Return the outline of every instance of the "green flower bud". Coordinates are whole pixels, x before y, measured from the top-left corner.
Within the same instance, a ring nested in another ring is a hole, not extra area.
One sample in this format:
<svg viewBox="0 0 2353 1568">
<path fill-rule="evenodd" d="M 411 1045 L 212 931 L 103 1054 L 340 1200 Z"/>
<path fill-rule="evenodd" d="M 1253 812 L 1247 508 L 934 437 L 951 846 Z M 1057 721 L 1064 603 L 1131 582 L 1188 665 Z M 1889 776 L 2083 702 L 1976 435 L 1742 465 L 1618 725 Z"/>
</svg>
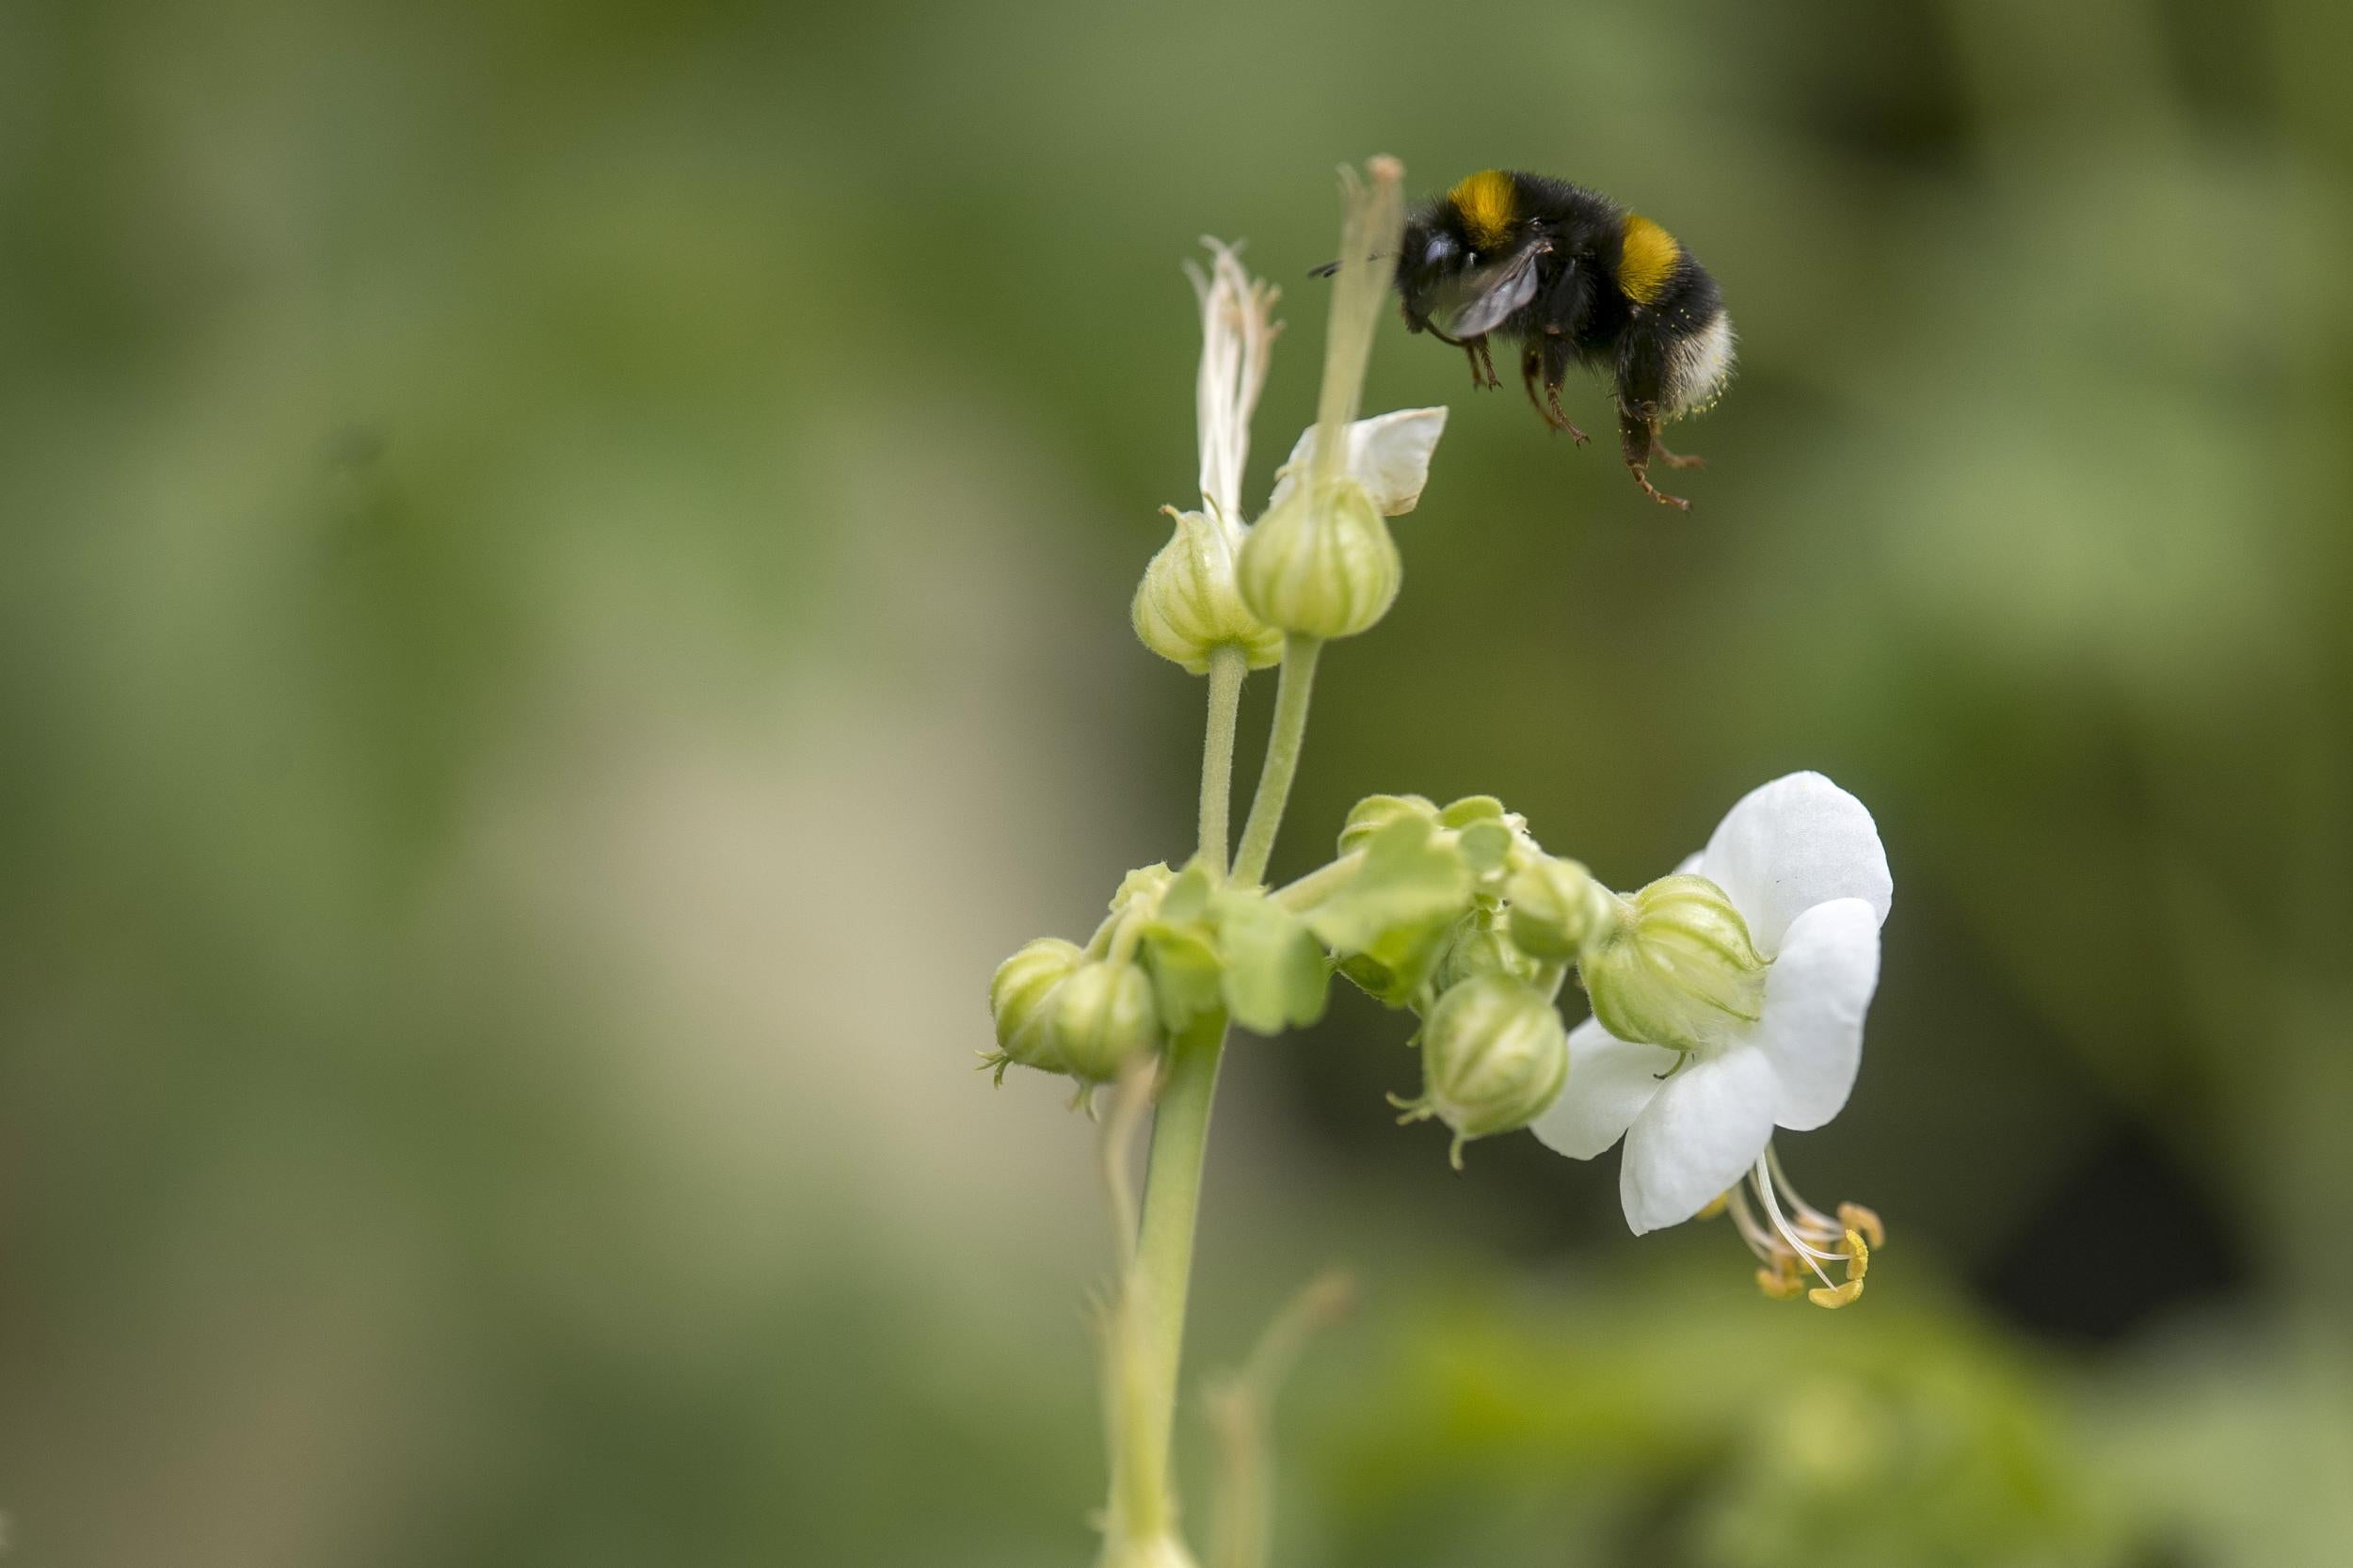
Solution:
<svg viewBox="0 0 2353 1568">
<path fill-rule="evenodd" d="M 1533 986 L 1544 979 L 1545 964 L 1517 946 L 1507 932 L 1503 919 L 1484 909 L 1476 909 L 1459 923 L 1434 978 L 1437 988 L 1445 993 L 1475 978 L 1491 977 L 1512 980 Z"/>
<path fill-rule="evenodd" d="M 1377 623 L 1394 601 L 1401 580 L 1401 558 L 1380 509 L 1358 482 L 1341 477 L 1322 486 L 1299 486 L 1273 506 L 1251 532 L 1241 552 L 1239 578 L 1243 599 L 1261 620 L 1282 631 L 1327 640 L 1359 634 Z"/>
<path fill-rule="evenodd" d="M 1619 900 L 1594 879 L 1580 862 L 1538 856 L 1513 876 L 1506 888 L 1512 938 L 1523 951 L 1550 959 L 1573 958 L 1589 943 L 1607 936 L 1621 918 Z"/>
<path fill-rule="evenodd" d="M 1096 962 L 1078 967 L 1053 992 L 1044 1032 L 1048 1046 L 1060 1069 L 1086 1083 L 1112 1080 L 1129 1061 L 1162 1045 L 1162 1030 L 1153 985 L 1144 968 L 1131 962 Z"/>
<path fill-rule="evenodd" d="M 1241 530 L 1211 512 L 1182 512 L 1162 508 L 1176 520 L 1176 534 L 1149 563 L 1130 606 L 1134 632 L 1148 649 L 1197 675 L 1209 672 L 1211 651 L 1225 645 L 1241 648 L 1250 668 L 1266 668 L 1280 662 L 1283 633 L 1261 620 L 1243 600 L 1237 579 L 1236 559 L 1242 546 Z"/>
<path fill-rule="evenodd" d="M 1404 1122 L 1436 1116 L 1455 1132 L 1449 1160 L 1459 1169 L 1465 1142 L 1523 1128 L 1542 1114 L 1561 1094 L 1570 1070 L 1566 1033 L 1559 1014 L 1543 994 L 1524 984 L 1494 975 L 1471 979 L 1442 995 L 1427 1020 L 1421 1037 L 1425 1088 L 1420 1099 L 1405 1106 Z"/>
<path fill-rule="evenodd" d="M 1126 872 L 1107 906 L 1113 915 L 1120 914 L 1141 903 L 1157 904 L 1177 875 L 1163 862 L 1155 862 Z"/>
<path fill-rule="evenodd" d="M 1493 795 L 1475 795 L 1459 798 L 1439 810 L 1437 819 L 1442 826 L 1459 829 L 1474 824 L 1494 823 L 1502 824 L 1524 824 L 1524 820 L 1508 811 L 1500 800 Z"/>
<path fill-rule="evenodd" d="M 1755 951 L 1744 920 L 1721 888 L 1704 877 L 1678 874 L 1656 881 L 1624 903 L 1622 920 L 1610 930 L 1588 938 L 1579 965 L 1597 1018 L 1614 1036 L 1678 1050 L 1704 1050 L 1720 1044 L 1737 1028 L 1758 1019 L 1764 999 L 1767 963 Z"/>
<path fill-rule="evenodd" d="M 1392 823 L 1405 817 L 1418 817 L 1435 824 L 1440 814 L 1434 803 L 1420 795 L 1395 795 L 1376 794 L 1363 799 L 1351 809 L 1338 838 L 1337 851 L 1344 856 L 1358 848 L 1372 836 Z"/>
<path fill-rule="evenodd" d="M 1046 1024 L 1055 989 L 1081 965 L 1081 951 L 1076 944 L 1061 938 L 1044 936 L 1026 944 L 999 967 L 991 982 L 990 1002 L 1000 1051 L 984 1059 L 984 1066 L 993 1066 L 1000 1082 L 1005 1067 L 1017 1064 L 1050 1072 L 1064 1071 L 1063 1064 L 1053 1056 Z"/>
</svg>

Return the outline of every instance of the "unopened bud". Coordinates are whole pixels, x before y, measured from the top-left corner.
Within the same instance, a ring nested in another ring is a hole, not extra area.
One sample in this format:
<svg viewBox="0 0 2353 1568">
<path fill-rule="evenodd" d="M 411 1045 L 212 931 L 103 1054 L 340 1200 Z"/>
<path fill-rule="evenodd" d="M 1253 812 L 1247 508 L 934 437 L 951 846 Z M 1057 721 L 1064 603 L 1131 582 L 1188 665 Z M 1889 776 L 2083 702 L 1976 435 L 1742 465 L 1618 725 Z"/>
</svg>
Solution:
<svg viewBox="0 0 2353 1568">
<path fill-rule="evenodd" d="M 1301 485 L 1272 508 L 1252 530 L 1241 552 L 1239 580 L 1244 600 L 1262 621 L 1282 631 L 1325 640 L 1355 635 L 1377 624 L 1394 600 L 1401 580 L 1401 557 L 1380 509 L 1359 483 L 1344 476 L 1321 485 Z"/>
<path fill-rule="evenodd" d="M 1449 991 L 1469 981 L 1485 975 L 1535 985 L 1545 968 L 1544 963 L 1519 947 L 1507 931 L 1501 918 L 1482 909 L 1476 909 L 1459 924 L 1433 980 L 1440 992 Z"/>
<path fill-rule="evenodd" d="M 1756 952 L 1742 917 L 1718 885 L 1703 877 L 1678 874 L 1653 883 L 1626 901 L 1625 918 L 1612 930 L 1588 941 L 1579 965 L 1597 1019 L 1611 1035 L 1682 1051 L 1708 1049 L 1760 1016 L 1766 983 L 1767 962 Z"/>
<path fill-rule="evenodd" d="M 1017 1064 L 1050 1072 L 1063 1071 L 1062 1064 L 1053 1056 L 1046 1022 L 1055 990 L 1081 965 L 1081 951 L 1076 944 L 1061 938 L 1042 937 L 1026 944 L 999 967 L 991 982 L 990 1001 L 1000 1052 L 987 1060 L 1000 1079 L 1005 1066 Z"/>
<path fill-rule="evenodd" d="M 1144 647 L 1195 674 L 1207 674 L 1214 649 L 1229 645 L 1241 650 L 1250 668 L 1266 668 L 1280 662 L 1283 633 L 1261 619 L 1244 603 L 1237 578 L 1237 558 L 1242 546 L 1240 527 L 1210 511 L 1179 512 L 1164 507 L 1176 523 L 1174 536 L 1150 562 L 1131 603 L 1131 622 Z"/>
<path fill-rule="evenodd" d="M 1511 878 L 1506 893 L 1512 939 L 1524 951 L 1547 959 L 1573 958 L 1589 943 L 1607 936 L 1620 919 L 1620 901 L 1576 860 L 1536 857 Z"/>
<path fill-rule="evenodd" d="M 1161 1046 L 1162 1032 L 1152 983 L 1143 966 L 1130 962 L 1107 961 L 1082 964 L 1053 991 L 1044 1032 L 1057 1068 L 1085 1082 L 1104 1082 L 1114 1079 L 1128 1062 Z"/>
<path fill-rule="evenodd" d="M 1436 1116 L 1456 1133 L 1449 1158 L 1459 1169 L 1465 1142 L 1526 1127 L 1549 1107 L 1561 1094 L 1570 1069 L 1566 1034 L 1559 1014 L 1544 995 L 1524 984 L 1490 975 L 1469 980 L 1444 994 L 1429 1016 L 1421 1036 L 1425 1091 L 1419 1100 L 1406 1106 L 1406 1121 Z"/>
<path fill-rule="evenodd" d="M 1434 824 L 1438 820 L 1439 809 L 1433 802 L 1423 796 L 1377 794 L 1361 799 L 1350 811 L 1338 838 L 1338 853 L 1346 856 L 1391 823 L 1406 817 L 1417 817 Z"/>
</svg>

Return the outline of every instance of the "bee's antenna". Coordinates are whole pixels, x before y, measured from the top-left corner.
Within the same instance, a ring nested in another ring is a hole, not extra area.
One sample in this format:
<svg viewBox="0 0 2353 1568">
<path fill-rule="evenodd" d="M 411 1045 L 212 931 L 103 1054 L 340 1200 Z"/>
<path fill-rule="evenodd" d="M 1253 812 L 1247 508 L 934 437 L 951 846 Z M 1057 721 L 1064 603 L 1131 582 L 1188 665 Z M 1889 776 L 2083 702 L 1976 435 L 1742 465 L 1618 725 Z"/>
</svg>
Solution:
<svg viewBox="0 0 2353 1568">
<path fill-rule="evenodd" d="M 1341 264 L 1337 260 L 1310 269 L 1308 276 L 1316 278 L 1329 278 L 1336 275 Z M 1381 253 L 1367 257 L 1368 261 L 1377 261 L 1385 259 L 1392 253 Z"/>
</svg>

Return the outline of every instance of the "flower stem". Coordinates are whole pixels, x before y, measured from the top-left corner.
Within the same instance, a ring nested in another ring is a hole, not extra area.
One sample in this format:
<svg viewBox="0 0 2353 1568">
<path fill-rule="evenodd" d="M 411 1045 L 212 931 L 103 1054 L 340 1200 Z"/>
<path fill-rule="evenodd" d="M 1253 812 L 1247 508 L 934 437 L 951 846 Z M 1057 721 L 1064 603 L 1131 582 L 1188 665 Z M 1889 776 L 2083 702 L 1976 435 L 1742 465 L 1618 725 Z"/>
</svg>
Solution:
<svg viewBox="0 0 2353 1568">
<path fill-rule="evenodd" d="M 1226 1020 L 1221 1013 L 1205 1016 L 1171 1042 L 1154 1121 L 1136 1262 L 1129 1277 L 1130 1307 L 1139 1315 L 1134 1374 L 1140 1385 L 1125 1458 L 1129 1469 L 1124 1522 L 1135 1539 L 1150 1539 L 1174 1530 L 1169 1478 L 1178 1378 L 1202 1175 L 1213 1097 L 1226 1035 Z"/>
<path fill-rule="evenodd" d="M 1275 712 L 1267 752 L 1234 868 L 1233 880 L 1239 886 L 1252 886 L 1263 878 L 1288 799 L 1302 749 L 1321 640 L 1298 633 L 1288 635 L 1280 672 Z"/>
<path fill-rule="evenodd" d="M 1198 853 L 1221 876 L 1228 868 L 1231 776 L 1241 685 L 1247 673 L 1246 653 L 1240 646 L 1227 644 L 1212 649 L 1209 657 L 1208 712 L 1199 806 Z"/>
<path fill-rule="evenodd" d="M 1310 910 L 1345 886 L 1360 868 L 1364 859 L 1363 851 L 1357 850 L 1343 856 L 1275 890 L 1271 896 L 1278 904 L 1296 913 Z"/>
</svg>

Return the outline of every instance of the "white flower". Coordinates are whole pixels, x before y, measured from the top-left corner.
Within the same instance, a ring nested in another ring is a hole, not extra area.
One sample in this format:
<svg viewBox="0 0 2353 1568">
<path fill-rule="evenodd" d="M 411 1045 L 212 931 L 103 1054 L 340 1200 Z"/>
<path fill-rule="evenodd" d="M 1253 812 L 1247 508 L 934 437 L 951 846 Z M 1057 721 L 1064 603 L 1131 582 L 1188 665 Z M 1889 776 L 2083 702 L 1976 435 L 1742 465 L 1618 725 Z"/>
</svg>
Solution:
<svg viewBox="0 0 2353 1568">
<path fill-rule="evenodd" d="M 1704 850 L 1677 870 L 1714 882 L 1745 922 L 1756 954 L 1768 963 L 1753 1016 L 1724 1015 L 1723 1027 L 1684 1050 L 1618 1038 L 1592 1019 L 1572 1032 L 1568 1091 L 1532 1128 L 1545 1144 L 1573 1158 L 1591 1159 L 1625 1138 L 1620 1192 L 1628 1224 L 1638 1234 L 1682 1223 L 1727 1195 L 1773 1281 L 1793 1286 L 1801 1260 L 1831 1286 L 1822 1262 L 1846 1262 L 1855 1289 L 1879 1224 L 1866 1210 L 1848 1205 L 1836 1222 L 1795 1199 L 1768 1150 L 1775 1127 L 1803 1131 L 1827 1124 L 1846 1103 L 1859 1066 L 1865 1016 L 1877 983 L 1881 927 L 1890 908 L 1893 883 L 1876 826 L 1863 803 L 1818 774 L 1800 772 L 1754 790 L 1731 809 Z M 1737 1188 L 1751 1180 L 1764 1218 L 1752 1214 Z"/>
<path fill-rule="evenodd" d="M 1205 236 L 1212 259 L 1209 273 L 1186 264 L 1200 307 L 1204 344 L 1195 386 L 1201 510 L 1162 509 L 1176 523 L 1176 533 L 1150 563 L 1131 602 L 1131 622 L 1140 640 L 1150 649 L 1195 674 L 1208 674 L 1212 655 L 1219 648 L 1238 648 L 1249 668 L 1267 668 L 1280 661 L 1283 634 L 1254 615 L 1241 595 L 1235 568 L 1245 535 L 1239 494 L 1249 454 L 1251 420 L 1267 376 L 1272 345 L 1280 329 L 1272 313 L 1280 291 L 1246 272 L 1233 247 Z"/>
<path fill-rule="evenodd" d="M 1272 314 L 1279 291 L 1244 269 L 1234 248 L 1205 237 L 1212 260 L 1208 272 L 1187 264 L 1201 307 L 1203 348 L 1196 383 L 1200 511 L 1163 508 L 1177 527 L 1147 569 L 1130 604 L 1133 628 L 1148 648 L 1196 674 L 1207 673 L 1216 648 L 1239 648 L 1252 669 L 1279 662 L 1285 629 L 1342 636 L 1376 621 L 1394 597 L 1402 567 L 1379 516 L 1400 516 L 1416 506 L 1447 417 L 1445 408 L 1408 409 L 1346 423 L 1342 460 L 1324 481 L 1334 499 L 1321 508 L 1282 507 L 1316 470 L 1317 426 L 1303 433 L 1277 475 L 1265 516 L 1295 548 L 1261 555 L 1260 568 L 1289 567 L 1284 582 L 1266 588 L 1282 623 L 1269 624 L 1245 598 L 1238 580 L 1239 564 L 1248 536 L 1240 497 L 1250 447 L 1250 427 L 1279 328 Z M 1375 323 L 1368 316 L 1361 328 L 1368 340 Z"/>
<path fill-rule="evenodd" d="M 1241 522 L 1241 488 L 1249 451 L 1251 420 L 1267 376 L 1273 343 L 1281 329 L 1272 312 L 1281 292 L 1264 280 L 1254 279 L 1241 264 L 1235 248 L 1207 235 L 1200 242 L 1212 252 L 1211 269 L 1207 275 L 1189 261 L 1184 267 L 1196 294 L 1202 314 L 1203 350 L 1195 381 L 1200 489 L 1206 508 L 1236 527 Z"/>
<path fill-rule="evenodd" d="M 1385 516 L 1400 516 L 1413 510 L 1427 482 L 1430 461 L 1446 424 L 1449 409 L 1442 406 L 1399 410 L 1352 422 L 1347 427 L 1346 471 Z M 1302 432 L 1285 463 L 1278 469 L 1268 510 L 1280 505 L 1313 466 L 1318 430 L 1312 426 Z"/>
</svg>

